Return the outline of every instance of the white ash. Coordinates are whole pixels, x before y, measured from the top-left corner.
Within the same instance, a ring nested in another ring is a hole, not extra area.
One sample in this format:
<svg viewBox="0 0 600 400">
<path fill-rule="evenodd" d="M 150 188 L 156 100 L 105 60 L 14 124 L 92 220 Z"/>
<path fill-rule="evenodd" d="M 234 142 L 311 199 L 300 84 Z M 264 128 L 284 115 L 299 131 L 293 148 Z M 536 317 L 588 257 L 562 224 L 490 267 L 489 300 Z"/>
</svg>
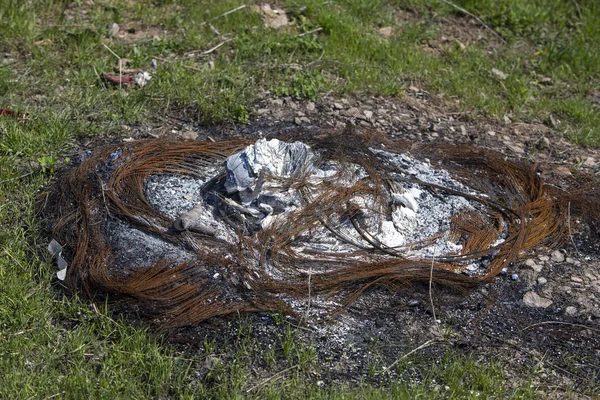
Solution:
<svg viewBox="0 0 600 400">
<path fill-rule="evenodd" d="M 146 180 L 144 187 L 144 194 L 151 206 L 160 212 L 165 216 L 174 220 L 186 212 L 190 210 L 199 203 L 203 203 L 202 212 L 198 216 L 198 222 L 208 228 L 214 229 L 217 238 L 231 243 L 235 235 L 232 229 L 215 214 L 214 206 L 205 200 L 202 196 L 202 191 L 208 179 L 202 179 L 198 177 L 186 175 L 162 174 L 155 174 L 149 176 Z M 215 172 L 219 169 L 212 169 Z"/>
<path fill-rule="evenodd" d="M 449 172 L 443 169 L 433 167 L 427 158 L 421 161 L 414 158 L 407 154 L 391 153 L 380 149 L 370 148 L 371 151 L 400 170 L 402 176 L 411 176 L 421 181 L 445 187 L 470 194 L 480 194 L 474 192 L 473 189 L 453 179 Z"/>
<path fill-rule="evenodd" d="M 169 218 L 174 219 L 195 206 L 201 197 L 201 192 L 206 180 L 191 176 L 184 175 L 164 174 L 154 174 L 147 177 L 144 187 L 145 196 L 151 206 Z"/>
<path fill-rule="evenodd" d="M 237 232 L 222 216 L 223 207 L 252 221 L 259 229 L 293 223 L 295 213 L 302 212 L 303 202 L 299 192 L 285 183 L 289 178 L 304 177 L 312 189 L 312 198 L 316 198 L 327 184 L 348 188 L 368 176 L 365 169 L 357 165 L 343 166 L 336 162 L 319 163 L 319 152 L 300 142 L 288 144 L 275 139 L 269 141 L 261 139 L 241 152 L 229 157 L 223 164 L 208 171 L 198 171 L 198 176 L 171 174 L 153 174 L 146 179 L 144 193 L 150 205 L 173 221 L 200 203 L 199 223 L 216 231 L 216 237 L 230 243 L 238 243 Z M 440 192 L 434 193 L 425 186 L 409 180 L 396 180 L 387 204 L 380 205 L 370 196 L 357 196 L 351 200 L 362 212 L 358 218 L 361 226 L 386 248 L 412 258 L 439 257 L 460 253 L 462 246 L 442 236 L 432 245 L 417 249 L 410 248 L 410 244 L 424 240 L 448 229 L 452 216 L 461 211 L 477 209 L 480 205 L 463 197 Z M 111 221 L 106 225 L 109 239 L 117 254 L 116 263 L 134 268 L 150 265 L 164 259 L 180 262 L 193 259 L 193 254 L 157 236 L 140 231 L 124 222 Z M 379 157 L 397 167 L 399 177 L 410 178 L 475 195 L 473 189 L 453 179 L 448 171 L 433 167 L 428 161 L 419 161 L 406 154 L 397 154 L 371 149 Z M 292 250 L 303 258 L 317 258 L 313 252 L 321 252 L 318 258 L 361 257 L 356 247 L 344 241 L 322 226 L 293 239 Z M 313 296 L 310 303 L 279 294 L 281 299 L 301 315 L 305 313 L 312 320 L 320 320 L 330 310 L 339 306 L 338 299 Z M 332 226 L 341 234 L 364 247 L 372 247 L 356 229 L 348 217 L 330 215 Z M 285 279 L 287 272 L 278 270 L 267 261 L 264 271 L 259 265 L 239 283 L 251 288 L 254 280 L 261 279 L 260 271 L 275 279 Z M 484 259 L 467 264 L 465 274 L 474 275 L 484 273 L 490 260 Z M 216 177 L 224 166 L 227 175 L 213 189 L 204 190 L 212 175 Z M 223 279 L 218 270 L 210 273 L 214 280 Z M 213 190 L 226 199 L 216 201 Z M 322 269 L 317 273 L 328 273 Z M 495 244 L 502 242 L 502 237 Z"/>
</svg>

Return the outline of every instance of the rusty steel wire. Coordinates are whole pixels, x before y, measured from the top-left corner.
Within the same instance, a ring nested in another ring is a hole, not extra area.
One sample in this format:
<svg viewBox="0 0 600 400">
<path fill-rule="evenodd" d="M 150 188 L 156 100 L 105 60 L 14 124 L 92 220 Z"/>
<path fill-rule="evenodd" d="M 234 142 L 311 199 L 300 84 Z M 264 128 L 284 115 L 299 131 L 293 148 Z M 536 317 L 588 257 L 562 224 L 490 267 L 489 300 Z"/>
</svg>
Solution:
<svg viewBox="0 0 600 400">
<path fill-rule="evenodd" d="M 298 190 L 302 197 L 303 207 L 265 229 L 250 234 L 233 217 L 230 222 L 237 233 L 236 242 L 227 242 L 210 235 L 173 229 L 174 221 L 153 207 L 145 196 L 144 185 L 150 174 L 171 174 L 199 176 L 209 167 L 222 164 L 227 157 L 242 150 L 255 140 L 234 140 L 186 143 L 161 140 L 145 140 L 100 148 L 78 166 L 65 173 L 53 188 L 45 213 L 54 218 L 52 237 L 63 244 L 69 264 L 66 283 L 72 290 L 91 297 L 107 294 L 135 303 L 159 325 L 168 327 L 185 325 L 236 312 L 267 311 L 295 312 L 288 299 L 305 299 L 310 295 L 338 299 L 338 310 L 350 305 L 366 290 L 373 287 L 395 288 L 412 282 L 429 281 L 433 265 L 433 283 L 463 290 L 488 282 L 527 250 L 543 245 L 558 245 L 568 237 L 568 212 L 597 222 L 600 213 L 594 193 L 581 196 L 582 190 L 568 192 L 544 183 L 532 165 L 508 161 L 496 153 L 475 147 L 416 143 L 392 140 L 376 133 L 327 132 L 301 139 L 318 152 L 322 161 L 337 161 L 341 166 L 357 165 L 365 169 L 368 177 L 349 186 L 332 185 L 316 188 L 303 176 L 287 179 L 280 184 Z M 447 228 L 424 240 L 397 247 L 389 247 L 379 241 L 358 218 L 361 212 L 351 200 L 357 196 L 369 197 L 375 205 L 371 212 L 386 214 L 391 188 L 403 179 L 416 183 L 433 193 L 460 196 L 480 206 L 452 216 Z M 194 259 L 184 261 L 165 258 L 150 265 L 120 265 L 106 230 L 108 220 L 121 220 L 139 230 L 194 253 Z M 475 189 L 475 194 L 420 181 L 408 175 L 398 174 L 398 168 L 375 156 L 370 148 L 382 146 L 391 153 L 406 153 L 449 171 L 453 178 Z M 296 238 L 323 226 L 354 250 L 348 256 L 325 251 L 302 253 L 293 248 Z M 459 252 L 437 256 L 407 257 L 407 249 L 432 247 L 441 236 L 451 238 L 463 246 Z M 463 273 L 469 261 L 483 258 L 490 261 L 484 274 L 472 276 Z M 360 236 L 352 238 L 336 229 L 335 216 L 348 217 Z M 502 233 L 505 239 L 499 244 L 493 245 Z M 211 278 L 216 273 L 223 277 L 218 282 Z"/>
</svg>

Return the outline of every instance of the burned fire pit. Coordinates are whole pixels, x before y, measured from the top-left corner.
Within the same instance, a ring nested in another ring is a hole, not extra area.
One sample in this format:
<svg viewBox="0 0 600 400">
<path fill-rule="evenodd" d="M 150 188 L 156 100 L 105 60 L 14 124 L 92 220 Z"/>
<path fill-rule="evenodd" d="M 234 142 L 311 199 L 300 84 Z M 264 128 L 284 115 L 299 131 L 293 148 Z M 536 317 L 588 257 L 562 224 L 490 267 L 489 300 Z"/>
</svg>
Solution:
<svg viewBox="0 0 600 400">
<path fill-rule="evenodd" d="M 180 326 L 231 313 L 272 310 L 316 319 L 344 309 L 368 289 L 379 287 L 393 288 L 413 282 L 424 281 L 464 290 L 491 280 L 526 250 L 542 245 L 555 245 L 569 237 L 569 217 L 586 213 L 589 218 L 597 218 L 597 202 L 589 212 L 594 196 L 581 196 L 545 184 L 530 165 L 506 161 L 498 154 L 472 147 L 392 141 L 375 133 L 329 132 L 314 136 L 184 143 L 158 140 L 144 140 L 101 148 L 59 179 L 49 199 L 46 212 L 54 221 L 52 235 L 63 247 L 62 255 L 68 264 L 65 281 L 70 289 L 91 296 L 114 295 L 134 302 L 162 326 Z"/>
</svg>

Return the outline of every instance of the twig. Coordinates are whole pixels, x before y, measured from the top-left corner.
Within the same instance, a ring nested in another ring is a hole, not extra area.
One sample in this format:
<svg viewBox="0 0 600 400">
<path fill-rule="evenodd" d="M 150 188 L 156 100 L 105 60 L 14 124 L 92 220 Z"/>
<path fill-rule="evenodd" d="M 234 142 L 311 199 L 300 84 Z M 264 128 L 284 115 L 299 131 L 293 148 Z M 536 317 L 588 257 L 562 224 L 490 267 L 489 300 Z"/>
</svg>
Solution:
<svg viewBox="0 0 600 400">
<path fill-rule="evenodd" d="M 93 68 L 93 69 L 98 78 L 102 84 L 104 88 L 105 91 L 108 90 L 106 86 L 98 72 L 95 67 L 94 65 Z"/>
<path fill-rule="evenodd" d="M 111 49 L 105 44 L 103 43 L 102 45 L 108 50 L 116 57 L 120 60 L 121 60 L 121 57 L 119 56 Z"/>
<path fill-rule="evenodd" d="M 0 181 L 0 184 L 6 183 L 15 180 L 19 180 L 28 176 L 29 176 L 33 174 L 33 171 L 32 171 L 25 174 L 15 177 Z"/>
<path fill-rule="evenodd" d="M 583 380 L 585 377 L 578 374 L 565 369 L 551 362 L 547 361 L 540 357 L 533 351 L 527 349 L 511 341 L 504 338 L 500 337 L 484 332 L 481 333 L 490 339 L 498 341 L 501 343 L 511 346 L 517 350 L 529 355 L 534 358 L 548 365 L 553 368 L 557 369 L 571 376 L 573 376 Z"/>
<path fill-rule="evenodd" d="M 575 250 L 580 257 L 582 257 L 582 255 L 579 251 L 577 247 L 572 234 L 571 223 L 571 211 L 570 213 L 571 206 L 571 202 L 568 202 L 567 215 L 567 226 L 570 240 Z"/>
<path fill-rule="evenodd" d="M 385 370 L 388 371 L 393 367 L 400 361 L 420 350 L 429 346 L 437 342 L 439 342 L 438 341 L 434 339 L 430 339 L 422 344 L 416 348 L 405 354 L 397 359 L 391 364 L 387 367 L 384 367 Z"/>
<path fill-rule="evenodd" d="M 119 56 L 111 49 L 105 44 L 101 44 L 119 60 L 119 88 L 122 88 L 122 84 L 123 78 L 122 80 L 121 62 L 121 57 Z"/>
<path fill-rule="evenodd" d="M 28 272 L 26 268 L 7 250 L 9 249 L 4 249 L 4 252 L 20 267 L 23 271 L 27 273 Z"/>
<path fill-rule="evenodd" d="M 203 69 L 197 67 L 186 65 L 182 65 L 182 67 L 196 71 L 200 71 L 199 72 L 203 71 Z M 166 62 L 170 62 L 174 60 L 171 60 L 159 57 L 153 57 L 156 59 L 160 61 Z"/>
<path fill-rule="evenodd" d="M 458 10 L 467 15 L 471 16 L 471 17 L 476 19 L 480 24 L 491 32 L 497 37 L 504 43 L 506 43 L 506 39 L 503 37 L 497 32 L 485 23 L 481 18 L 465 9 L 455 4 L 454 4 L 447 0 L 439 0 L 450 6 Z"/>
<path fill-rule="evenodd" d="M 302 33 L 298 35 L 297 36 L 297 37 L 301 37 L 306 36 L 310 34 L 318 32 L 323 30 L 323 28 L 321 27 L 314 29 L 307 32 Z"/>
<path fill-rule="evenodd" d="M 532 328 L 538 326 L 556 324 L 561 325 L 565 325 L 575 327 L 583 328 L 591 330 L 591 331 L 600 332 L 600 330 L 586 325 L 580 324 L 576 324 L 559 321 L 544 321 L 542 322 L 533 324 L 526 327 L 520 331 L 524 331 Z"/>
<path fill-rule="evenodd" d="M 200 50 L 195 50 L 185 53 L 187 55 L 198 53 L 200 53 L 200 55 L 205 55 L 209 54 L 213 52 L 222 46 L 226 43 L 230 41 L 234 40 L 234 38 L 230 38 L 223 41 L 212 48 L 208 50 L 204 51 Z"/>
<path fill-rule="evenodd" d="M 217 36 L 221 37 L 221 35 L 219 31 L 211 24 L 209 22 L 208 26 Z"/>
<path fill-rule="evenodd" d="M 210 22 L 233 13 L 242 9 L 246 7 L 246 5 L 244 4 L 232 10 L 231 10 L 212 18 L 208 21 L 201 23 L 200 26 L 202 26 L 206 25 Z"/>
<path fill-rule="evenodd" d="M 49 396 L 43 399 L 45 400 L 49 400 L 53 398 L 61 396 L 65 394 L 64 390 L 63 392 L 57 393 L 53 395 Z"/>
<path fill-rule="evenodd" d="M 310 310 L 311 304 L 311 281 L 312 273 L 312 269 L 313 268 L 309 269 L 308 280 L 308 295 L 307 308 L 304 319 L 307 320 L 308 320 L 308 315 Z"/>
<path fill-rule="evenodd" d="M 122 326 L 122 325 L 107 315 L 104 314 L 99 311 L 94 303 L 92 303 L 92 307 L 96 315 L 105 318 L 111 322 L 112 323 L 121 328 Z"/>
<path fill-rule="evenodd" d="M 297 365 L 285 369 L 265 379 L 261 382 L 250 388 L 246 390 L 246 393 L 249 393 L 254 390 L 265 385 L 267 383 L 273 380 L 278 379 L 284 375 L 286 373 L 295 368 L 299 368 L 298 367 Z"/>
<path fill-rule="evenodd" d="M 302 68 L 305 69 L 321 61 L 324 55 L 325 51 L 325 49 L 323 48 L 320 56 L 316 59 L 304 65 Z"/>
<path fill-rule="evenodd" d="M 434 251 L 431 263 L 429 282 L 429 296 L 430 302 L 432 309 L 432 313 L 434 321 L 434 325 L 436 326 L 438 333 L 441 338 L 441 334 L 437 319 L 433 297 L 432 290 L 433 274 L 435 259 L 437 251 L 437 246 L 434 246 Z"/>
<path fill-rule="evenodd" d="M 0 69 L 2 68 L 6 68 L 12 66 L 16 64 L 19 64 L 21 61 L 18 60 L 10 63 L 0 65 Z"/>
</svg>

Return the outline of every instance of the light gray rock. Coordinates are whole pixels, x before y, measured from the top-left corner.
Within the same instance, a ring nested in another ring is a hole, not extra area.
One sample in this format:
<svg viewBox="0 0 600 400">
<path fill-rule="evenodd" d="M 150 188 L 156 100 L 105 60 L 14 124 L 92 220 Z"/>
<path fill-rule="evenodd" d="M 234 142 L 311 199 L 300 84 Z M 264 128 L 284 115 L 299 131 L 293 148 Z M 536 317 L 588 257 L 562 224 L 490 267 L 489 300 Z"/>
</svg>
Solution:
<svg viewBox="0 0 600 400">
<path fill-rule="evenodd" d="M 539 283 L 537 284 L 543 285 L 547 283 L 548 282 L 546 278 L 544 277 L 538 277 L 537 282 Z"/>
<path fill-rule="evenodd" d="M 524 295 L 523 300 L 524 304 L 530 307 L 539 308 L 546 308 L 553 304 L 552 300 L 541 297 L 537 293 L 533 292 L 528 292 Z"/>
<path fill-rule="evenodd" d="M 198 135 L 196 132 L 189 130 L 191 131 L 186 131 L 186 132 L 182 134 L 182 139 L 186 141 L 194 141 L 197 139 Z"/>
<path fill-rule="evenodd" d="M 532 269 L 536 272 L 541 272 L 543 268 L 543 266 L 539 264 L 536 263 L 535 260 L 530 258 L 525 261 L 525 265 L 529 266 Z"/>
<path fill-rule="evenodd" d="M 551 254 L 551 260 L 554 262 L 564 262 L 565 260 L 565 255 L 559 250 L 554 250 Z"/>
<path fill-rule="evenodd" d="M 108 29 L 108 33 L 110 37 L 117 37 L 118 33 L 119 33 L 120 29 L 119 25 L 116 23 L 114 23 L 110 25 Z"/>
</svg>

